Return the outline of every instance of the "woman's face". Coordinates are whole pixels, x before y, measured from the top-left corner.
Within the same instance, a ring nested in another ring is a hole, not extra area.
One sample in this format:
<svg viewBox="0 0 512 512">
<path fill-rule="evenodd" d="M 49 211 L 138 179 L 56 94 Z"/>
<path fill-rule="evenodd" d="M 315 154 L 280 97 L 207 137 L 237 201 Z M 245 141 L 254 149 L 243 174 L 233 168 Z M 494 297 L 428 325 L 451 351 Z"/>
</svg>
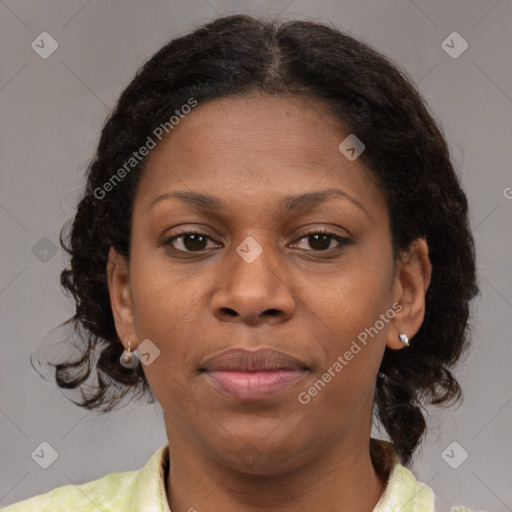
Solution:
<svg viewBox="0 0 512 512">
<path fill-rule="evenodd" d="M 349 160 L 337 147 L 349 134 L 332 121 L 323 106 L 310 100 L 288 97 L 248 96 L 216 100 L 196 106 L 150 154 L 135 199 L 132 220 L 131 256 L 128 271 L 119 255 L 112 250 L 109 281 L 117 330 L 124 345 L 134 347 L 147 339 L 143 368 L 155 397 L 162 406 L 171 449 L 256 473 L 286 470 L 322 454 L 334 453 L 342 446 L 366 446 L 370 433 L 375 380 L 386 345 L 395 350 L 402 347 L 397 334 L 403 330 L 412 336 L 422 323 L 406 317 L 412 289 L 402 264 L 393 260 L 389 217 L 385 197 L 359 159 Z M 299 367 L 277 364 L 266 373 L 207 365 L 205 361 L 231 348 L 252 351 L 262 348 L 274 349 L 300 361 Z M 188 198 L 171 195 L 188 194 Z"/>
</svg>

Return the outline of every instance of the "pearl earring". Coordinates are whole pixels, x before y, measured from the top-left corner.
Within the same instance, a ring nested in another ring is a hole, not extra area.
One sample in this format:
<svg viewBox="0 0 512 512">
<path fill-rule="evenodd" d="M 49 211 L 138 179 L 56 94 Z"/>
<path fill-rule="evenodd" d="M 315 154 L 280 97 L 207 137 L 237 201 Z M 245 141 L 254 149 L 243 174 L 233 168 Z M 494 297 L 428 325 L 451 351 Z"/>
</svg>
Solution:
<svg viewBox="0 0 512 512">
<path fill-rule="evenodd" d="M 139 365 L 140 361 L 135 355 L 135 354 L 131 352 L 130 346 L 130 342 L 128 342 L 128 350 L 125 349 L 120 357 L 119 361 L 122 366 L 129 369 L 133 369 L 137 367 Z"/>
<path fill-rule="evenodd" d="M 404 333 L 400 333 L 399 336 L 400 339 L 404 346 L 405 347 L 409 347 L 409 340 L 408 336 Z"/>
</svg>

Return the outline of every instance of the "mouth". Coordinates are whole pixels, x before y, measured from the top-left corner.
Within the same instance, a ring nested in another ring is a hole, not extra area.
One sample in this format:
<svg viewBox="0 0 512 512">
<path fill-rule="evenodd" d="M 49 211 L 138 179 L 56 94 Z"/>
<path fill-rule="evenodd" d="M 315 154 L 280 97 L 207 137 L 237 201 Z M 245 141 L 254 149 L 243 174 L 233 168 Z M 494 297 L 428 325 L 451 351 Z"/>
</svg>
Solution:
<svg viewBox="0 0 512 512">
<path fill-rule="evenodd" d="M 210 383 L 226 395 L 237 400 L 250 401 L 262 400 L 271 397 L 300 380 L 310 370 L 304 363 L 293 357 L 278 351 L 264 348 L 256 351 L 250 351 L 243 349 L 230 349 L 206 361 L 200 369 Z"/>
</svg>

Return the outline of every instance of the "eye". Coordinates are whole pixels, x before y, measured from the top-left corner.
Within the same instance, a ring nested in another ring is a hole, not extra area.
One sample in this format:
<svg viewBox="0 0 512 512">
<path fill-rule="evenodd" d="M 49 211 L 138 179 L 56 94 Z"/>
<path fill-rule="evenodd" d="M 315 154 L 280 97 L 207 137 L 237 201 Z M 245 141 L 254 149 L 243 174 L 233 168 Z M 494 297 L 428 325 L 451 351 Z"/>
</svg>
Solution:
<svg viewBox="0 0 512 512">
<path fill-rule="evenodd" d="M 307 240 L 310 246 L 312 251 L 317 252 L 327 251 L 333 249 L 341 249 L 342 247 L 351 243 L 349 239 L 335 233 L 319 228 L 317 228 L 304 234 L 295 244 L 304 240 Z M 331 242 L 334 240 L 338 245 L 331 248 Z"/>
<path fill-rule="evenodd" d="M 307 240 L 311 249 L 305 249 L 314 252 L 323 252 L 335 249 L 341 249 L 342 247 L 351 243 L 349 239 L 335 233 L 319 228 L 307 232 L 292 245 L 296 245 L 302 241 Z M 203 252 L 208 249 L 208 241 L 213 241 L 206 232 L 194 231 L 188 231 L 174 235 L 163 242 L 163 245 L 169 246 L 177 252 L 188 253 L 198 253 Z M 337 242 L 337 246 L 331 247 L 333 241 Z"/>
<path fill-rule="evenodd" d="M 173 236 L 164 241 L 163 245 L 170 246 L 178 252 L 200 252 L 206 250 L 207 240 L 212 240 L 207 234 L 203 232 L 187 231 Z M 176 247 L 177 244 L 180 247 Z"/>
</svg>

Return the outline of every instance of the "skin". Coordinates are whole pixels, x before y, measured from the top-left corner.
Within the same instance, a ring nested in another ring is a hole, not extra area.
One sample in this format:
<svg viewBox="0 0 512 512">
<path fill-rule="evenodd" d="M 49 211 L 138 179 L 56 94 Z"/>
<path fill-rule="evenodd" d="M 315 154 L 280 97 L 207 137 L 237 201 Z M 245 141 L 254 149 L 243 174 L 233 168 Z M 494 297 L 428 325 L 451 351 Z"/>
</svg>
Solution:
<svg viewBox="0 0 512 512">
<path fill-rule="evenodd" d="M 130 264 L 111 247 L 107 269 L 112 308 L 120 341 L 133 349 L 148 337 L 159 349 L 161 355 L 143 369 L 163 412 L 172 464 L 166 481 L 168 502 L 173 512 L 261 511 L 334 510 L 371 511 L 385 488 L 385 475 L 378 475 L 371 462 L 369 448 L 375 380 L 385 348 L 402 349 L 398 334 L 405 331 L 411 339 L 422 324 L 431 270 L 426 243 L 420 239 L 398 260 L 393 259 L 389 215 L 385 198 L 361 160 L 349 161 L 337 148 L 349 133 L 331 118 L 325 106 L 310 99 L 285 96 L 254 95 L 219 99 L 196 106 L 150 154 L 133 205 Z M 269 399 L 256 402 L 238 402 L 217 391 L 198 370 L 207 358 L 233 347 L 271 347 L 302 360 L 310 369 L 299 381 Z M 365 347 L 306 406 L 297 400 L 298 393 L 308 390 L 366 328 L 371 326 L 397 302 L 403 307 Z M 341 189 L 348 197 L 331 196 L 311 209 L 304 208 L 285 214 L 280 209 L 285 197 L 329 189 Z M 208 212 L 177 198 L 154 201 L 159 195 L 179 191 L 192 191 L 213 196 L 224 203 L 223 210 Z M 235 250 L 250 235 L 264 250 L 254 262 L 248 264 Z M 320 250 L 310 235 L 319 227 L 350 240 L 342 245 L 333 238 L 325 251 Z M 164 244 L 172 235 L 200 230 L 208 235 L 202 244 L 183 238 Z"/>
</svg>

